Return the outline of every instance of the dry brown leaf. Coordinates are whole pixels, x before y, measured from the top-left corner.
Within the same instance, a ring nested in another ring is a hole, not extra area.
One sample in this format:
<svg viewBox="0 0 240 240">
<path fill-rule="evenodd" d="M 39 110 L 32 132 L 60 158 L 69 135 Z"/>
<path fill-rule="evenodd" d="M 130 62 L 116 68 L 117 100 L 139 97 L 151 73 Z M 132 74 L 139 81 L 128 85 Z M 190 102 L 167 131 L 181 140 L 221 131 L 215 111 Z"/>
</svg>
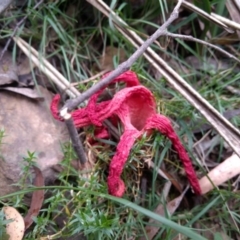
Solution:
<svg viewBox="0 0 240 240">
<path fill-rule="evenodd" d="M 0 87 L 0 90 L 3 90 L 12 92 L 17 93 L 29 98 L 37 100 L 44 100 L 44 98 L 40 96 L 39 92 L 34 88 L 34 89 L 29 88 L 15 87 Z"/>
<path fill-rule="evenodd" d="M 162 216 L 165 216 L 166 209 L 171 216 L 175 211 L 176 211 L 180 204 L 185 194 L 189 187 L 187 187 L 180 196 L 168 202 L 166 206 L 162 204 L 162 203 L 158 205 L 154 212 Z M 159 222 L 152 219 L 149 220 L 149 224 L 145 229 L 145 230 L 147 234 L 147 238 L 143 237 L 142 236 L 141 240 L 149 239 L 148 240 L 154 239 L 153 238 L 157 233 L 158 232 L 161 225 Z"/>
<path fill-rule="evenodd" d="M 26 57 L 21 55 L 21 59 L 19 56 L 18 61 L 17 71 L 18 75 L 25 75 L 31 73 L 32 70 L 36 67 L 34 63 L 32 62 L 30 62 L 29 58 Z"/>
<path fill-rule="evenodd" d="M 30 64 L 28 59 L 20 56 L 17 60 L 18 64 L 13 61 L 12 53 L 8 51 L 6 52 L 5 52 L 4 56 L 5 57 L 0 60 L 0 86 L 2 87 L 6 86 L 21 87 L 33 87 L 34 85 L 31 72 L 34 67 L 35 67 L 34 64 Z M 0 51 L 1 53 L 2 49 L 0 46 Z"/>
<path fill-rule="evenodd" d="M 6 85 L 18 82 L 17 69 L 16 65 L 14 63 L 13 65 L 12 57 L 10 52 L 6 52 L 4 55 L 4 59 L 3 57 L 0 61 L 0 85 Z M 2 50 L 4 49 L 0 48 L 0 52 L 2 52 Z"/>
<path fill-rule="evenodd" d="M 27 214 L 24 219 L 25 225 L 25 230 L 30 227 L 33 222 L 33 217 L 36 217 L 41 209 L 44 198 L 44 190 L 37 190 L 33 192 L 30 208 Z M 37 187 L 43 187 L 44 185 L 44 179 L 42 173 L 40 169 L 34 166 L 33 167 L 33 168 L 35 172 L 35 178 L 34 185 Z"/>
<path fill-rule="evenodd" d="M 162 169 L 161 169 L 168 178 L 169 180 L 180 193 L 182 193 L 182 188 L 180 184 L 174 177 L 173 175 L 172 177 L 172 174 Z"/>
<path fill-rule="evenodd" d="M 119 63 L 124 62 L 122 61 L 126 60 L 126 56 L 124 50 L 122 49 L 116 48 L 112 46 L 107 46 L 104 53 L 100 59 L 100 70 L 110 70 L 114 69 L 114 67 L 113 60 L 115 56 L 119 57 Z"/>
<path fill-rule="evenodd" d="M 7 240 L 20 240 L 23 238 L 24 232 L 25 227 L 23 218 L 19 212 L 14 208 L 9 206 L 3 208 L 3 213 L 4 211 L 6 220 L 13 220 L 13 221 L 7 224 L 6 227 L 6 232 L 9 236 L 9 239 Z"/>
</svg>

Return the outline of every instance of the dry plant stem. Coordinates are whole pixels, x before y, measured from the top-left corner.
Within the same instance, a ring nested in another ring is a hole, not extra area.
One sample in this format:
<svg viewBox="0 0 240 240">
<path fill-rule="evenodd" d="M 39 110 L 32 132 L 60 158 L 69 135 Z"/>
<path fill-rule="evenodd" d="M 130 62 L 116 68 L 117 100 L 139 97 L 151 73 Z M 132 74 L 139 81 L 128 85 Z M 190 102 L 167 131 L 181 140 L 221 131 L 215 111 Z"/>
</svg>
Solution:
<svg viewBox="0 0 240 240">
<path fill-rule="evenodd" d="M 218 51 L 240 63 L 240 59 L 236 57 L 228 52 L 215 45 L 199 39 L 192 37 L 194 36 L 188 35 L 176 34 L 168 32 L 167 31 L 166 36 L 168 36 L 174 38 L 184 39 L 185 40 L 189 41 L 193 41 L 212 48 L 217 50 Z"/>
<path fill-rule="evenodd" d="M 20 37 L 13 37 L 14 41 L 16 42 L 19 47 L 34 64 L 36 66 L 52 80 L 62 91 L 66 91 L 67 94 L 71 97 L 75 97 L 80 95 L 79 91 L 71 85 L 67 79 L 59 72 L 38 52 Z"/>
<path fill-rule="evenodd" d="M 231 20 L 221 16 L 214 13 L 211 13 L 211 15 L 225 24 L 237 30 L 240 30 L 240 24 Z"/>
<path fill-rule="evenodd" d="M 14 30 L 8 40 L 4 48 L 1 53 L 0 57 L 0 61 L 7 50 L 10 44 L 12 39 L 15 35 L 20 26 L 25 22 L 29 15 L 28 13 L 26 16 L 25 16 L 17 23 L 15 28 L 14 29 Z M 33 7 L 33 11 L 34 10 L 40 6 L 44 1 L 45 0 L 41 0 Z"/>
<path fill-rule="evenodd" d="M 166 34 L 167 28 L 174 20 L 178 18 L 178 12 L 183 0 L 179 0 L 168 20 L 151 36 L 137 49 L 129 59 L 121 64 L 105 78 L 80 95 L 80 96 L 75 99 L 68 102 L 66 104 L 63 108 L 67 108 L 69 112 L 70 111 L 74 109 L 81 103 L 86 100 L 99 90 L 101 89 L 112 81 L 118 76 L 124 72 L 126 72 L 133 64 L 145 51 L 157 38 L 161 36 Z"/>
<path fill-rule="evenodd" d="M 70 85 L 74 86 L 78 86 L 80 84 L 88 83 L 89 82 L 97 79 L 104 75 L 104 74 L 108 72 L 108 70 L 103 70 L 105 71 L 102 71 L 99 73 L 87 79 L 80 81 L 82 82 L 73 83 Z"/>
<path fill-rule="evenodd" d="M 65 120 L 65 123 L 68 129 L 68 131 L 71 137 L 73 147 L 76 153 L 78 158 L 80 161 L 83 166 L 87 161 L 84 149 L 81 141 L 79 137 L 78 138 L 78 133 L 75 126 L 73 121 L 72 118 L 67 119 L 69 120 Z"/>
<path fill-rule="evenodd" d="M 219 191 L 218 186 L 220 185 L 236 176 L 240 174 L 240 158 L 235 154 L 232 155 L 232 156 L 228 158 L 223 162 L 213 169 L 205 176 L 201 179 L 200 178 L 199 183 L 201 188 L 202 194 L 205 194 L 210 191 L 216 187 Z M 233 215 L 227 203 L 225 203 L 225 205 L 229 212 L 231 216 L 232 221 L 233 221 L 236 228 L 239 232 L 239 228 L 234 216 Z"/>
<path fill-rule="evenodd" d="M 238 109 L 228 110 L 222 113 L 222 114 L 225 118 L 229 120 L 230 119 L 231 119 L 236 116 L 240 115 L 240 108 Z M 195 124 L 196 127 L 193 128 L 192 131 L 193 133 L 197 133 L 206 131 L 212 128 L 212 125 L 205 123 L 207 124 L 202 124 L 198 126 L 197 127 L 196 125 L 198 124 Z M 239 93 L 237 89 L 233 89 L 235 90 L 231 92 L 234 94 L 236 94 L 240 96 L 240 90 Z M 226 89 L 230 91 L 230 89 L 228 88 Z M 230 87 L 232 86 L 227 86 Z"/>
<path fill-rule="evenodd" d="M 219 26 L 225 29 L 227 32 L 232 33 L 233 33 L 233 30 L 227 26 L 224 22 L 221 21 L 221 19 L 215 17 L 218 16 L 220 15 L 218 15 L 208 14 L 208 13 L 197 7 L 193 4 L 187 1 L 183 1 L 182 5 L 187 8 L 196 13 L 200 15 L 206 19 L 212 22 L 213 22 Z"/>
<path fill-rule="evenodd" d="M 199 181 L 200 186 L 203 194 L 205 194 L 210 191 L 216 186 L 218 186 L 231 179 L 237 175 L 240 174 L 240 158 L 235 154 L 233 154 L 233 155 L 220 164 L 209 172 L 208 174 L 201 179 Z"/>
<path fill-rule="evenodd" d="M 239 96 L 240 96 L 240 90 L 231 86 L 226 86 L 226 89 L 230 92 Z"/>
<path fill-rule="evenodd" d="M 66 111 L 62 110 L 60 113 L 61 117 L 64 119 L 70 135 L 72 142 L 73 147 L 76 153 L 78 158 L 82 165 L 84 165 L 87 161 L 84 149 L 81 141 L 78 135 L 78 133 L 73 121 L 71 114 L 67 113 Z"/>
</svg>

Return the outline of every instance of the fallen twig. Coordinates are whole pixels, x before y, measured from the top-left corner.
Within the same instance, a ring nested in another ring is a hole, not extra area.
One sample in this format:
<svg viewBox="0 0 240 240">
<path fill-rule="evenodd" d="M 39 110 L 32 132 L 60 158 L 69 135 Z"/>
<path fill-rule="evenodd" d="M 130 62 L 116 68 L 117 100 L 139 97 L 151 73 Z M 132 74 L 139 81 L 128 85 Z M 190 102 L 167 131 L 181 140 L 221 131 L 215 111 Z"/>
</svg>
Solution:
<svg viewBox="0 0 240 240">
<path fill-rule="evenodd" d="M 203 194 L 205 194 L 210 191 L 215 187 L 217 187 L 230 179 L 231 179 L 240 173 L 240 158 L 235 154 L 232 155 L 232 156 L 228 158 L 223 162 L 213 169 L 205 176 L 199 180 L 200 186 Z"/>
<path fill-rule="evenodd" d="M 203 10 L 199 8 L 193 4 L 189 2 L 184 0 L 182 4 L 183 6 L 200 15 L 204 18 L 216 24 L 227 31 L 227 32 L 232 33 L 234 32 L 226 23 L 221 20 L 223 19 L 219 19 L 219 15 L 211 13 L 212 14 L 209 14 Z"/>
<path fill-rule="evenodd" d="M 74 124 L 71 114 L 63 110 L 60 113 L 61 117 L 64 119 L 70 135 L 72 141 L 73 147 L 82 165 L 84 165 L 87 161 L 84 149 L 81 141 L 78 135 L 78 133 Z"/>
<path fill-rule="evenodd" d="M 193 41 L 212 48 L 217 50 L 218 51 L 222 53 L 230 58 L 232 58 L 236 61 L 240 63 L 240 59 L 236 57 L 230 53 L 213 44 L 207 42 L 196 38 L 190 35 L 186 35 L 178 34 L 167 32 L 166 35 L 167 36 L 174 38 L 184 39 L 185 40 L 189 41 Z"/>
<path fill-rule="evenodd" d="M 13 37 L 14 41 L 16 42 L 19 47 L 34 64 L 36 66 L 52 80 L 62 91 L 66 91 L 67 95 L 71 97 L 76 97 L 80 95 L 79 91 L 73 86 L 72 86 L 66 78 L 58 71 L 37 51 L 21 38 L 19 37 Z"/>
</svg>

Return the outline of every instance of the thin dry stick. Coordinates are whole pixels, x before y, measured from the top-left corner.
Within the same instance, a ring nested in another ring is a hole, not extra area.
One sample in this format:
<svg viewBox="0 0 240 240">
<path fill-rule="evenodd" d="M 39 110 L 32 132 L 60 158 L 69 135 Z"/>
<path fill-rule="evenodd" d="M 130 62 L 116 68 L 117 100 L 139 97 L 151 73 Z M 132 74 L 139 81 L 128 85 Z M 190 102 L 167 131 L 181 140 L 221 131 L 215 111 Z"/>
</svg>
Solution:
<svg viewBox="0 0 240 240">
<path fill-rule="evenodd" d="M 79 91 L 71 85 L 67 79 L 58 71 L 38 52 L 26 42 L 22 39 L 19 37 L 13 37 L 14 40 L 22 51 L 26 54 L 31 61 L 55 83 L 62 91 L 66 91 L 67 94 L 71 97 L 75 97 L 80 95 Z"/>
<path fill-rule="evenodd" d="M 237 30 L 240 30 L 240 24 L 236 22 L 226 18 L 222 16 L 218 15 L 214 13 L 211 13 L 211 15 L 225 24 Z"/>
<path fill-rule="evenodd" d="M 227 32 L 231 33 L 235 32 L 224 23 L 219 17 L 216 17 L 220 15 L 213 15 L 213 13 L 209 14 L 203 10 L 197 7 L 193 4 L 187 1 L 183 1 L 182 6 L 187 8 L 196 13 L 200 15 L 206 19 L 212 22 L 225 29 Z"/>
<path fill-rule="evenodd" d="M 70 111 L 71 111 L 75 108 L 81 103 L 86 100 L 99 90 L 101 89 L 112 81 L 118 76 L 123 73 L 127 71 L 133 64 L 145 51 L 155 40 L 161 36 L 166 34 L 167 28 L 174 20 L 178 18 L 179 9 L 183 1 L 184 0 L 179 0 L 168 20 L 151 36 L 137 49 L 129 59 L 121 64 L 105 78 L 90 88 L 78 97 L 77 98 L 67 102 L 63 108 L 67 108 L 69 112 Z"/>
<path fill-rule="evenodd" d="M 99 73 L 87 79 L 80 81 L 82 82 L 73 83 L 70 85 L 74 86 L 78 86 L 80 84 L 88 83 L 89 82 L 97 79 L 102 76 L 106 73 L 108 72 L 108 70 L 104 70 Z"/>
<path fill-rule="evenodd" d="M 78 138 L 78 133 L 73 121 L 71 114 L 68 113 L 64 110 L 62 110 L 60 114 L 62 116 L 65 121 L 65 123 L 69 132 L 72 142 L 73 147 L 76 153 L 78 158 L 82 165 L 84 165 L 87 161 L 85 153 L 82 142 L 81 141 L 79 137 Z"/>
<path fill-rule="evenodd" d="M 15 35 L 20 26 L 24 23 L 30 14 L 30 13 L 25 16 L 17 23 L 15 28 L 14 29 L 14 30 L 8 40 L 4 48 L 1 53 L 0 57 L 0 61 L 1 60 L 8 48 L 10 44 L 12 39 Z M 41 0 L 33 7 L 33 11 L 34 10 L 40 6 L 43 2 L 45 0 Z"/>
<path fill-rule="evenodd" d="M 193 41 L 199 43 L 203 45 L 205 45 L 217 50 L 218 51 L 222 53 L 230 58 L 232 58 L 236 61 L 240 63 L 240 59 L 236 57 L 230 53 L 213 44 L 207 42 L 196 38 L 190 35 L 175 34 L 173 33 L 168 32 L 164 35 L 174 38 L 176 38 L 183 39 L 189 41 Z"/>
</svg>

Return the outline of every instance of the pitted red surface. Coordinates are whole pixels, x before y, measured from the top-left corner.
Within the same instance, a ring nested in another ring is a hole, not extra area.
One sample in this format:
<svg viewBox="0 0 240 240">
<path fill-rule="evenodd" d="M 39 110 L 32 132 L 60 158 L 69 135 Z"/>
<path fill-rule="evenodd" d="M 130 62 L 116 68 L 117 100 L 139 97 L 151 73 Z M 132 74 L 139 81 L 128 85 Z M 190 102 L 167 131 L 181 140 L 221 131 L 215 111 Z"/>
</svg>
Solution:
<svg viewBox="0 0 240 240">
<path fill-rule="evenodd" d="M 97 99 L 104 89 L 100 90 L 90 98 L 88 105 L 84 108 L 75 110 L 72 114 L 73 121 L 77 128 L 92 125 L 97 127 L 96 133 L 98 138 L 105 138 L 108 134 L 107 130 L 102 124 L 105 119 L 114 120 L 114 116 L 117 116 L 123 125 L 124 131 L 121 137 L 114 156 L 111 161 L 109 169 L 109 175 L 107 180 L 108 186 L 108 190 L 110 194 L 118 197 L 122 197 L 125 191 L 125 185 L 121 178 L 121 174 L 129 155 L 130 151 L 133 146 L 134 142 L 146 132 L 152 133 L 150 132 L 154 128 L 171 140 L 173 148 L 177 151 L 179 158 L 182 162 L 186 172 L 189 181 L 193 189 L 196 194 L 201 194 L 200 186 L 190 159 L 182 144 L 174 130 L 169 119 L 166 117 L 156 112 L 156 104 L 152 93 L 145 87 L 140 84 L 135 73 L 131 71 L 129 71 L 122 74 L 112 82 L 122 82 L 126 83 L 126 87 L 115 94 L 111 100 L 101 102 L 97 104 Z M 55 119 L 62 120 L 59 116 L 58 105 L 60 99 L 60 95 L 56 95 L 53 100 L 51 106 L 51 111 Z"/>
</svg>

